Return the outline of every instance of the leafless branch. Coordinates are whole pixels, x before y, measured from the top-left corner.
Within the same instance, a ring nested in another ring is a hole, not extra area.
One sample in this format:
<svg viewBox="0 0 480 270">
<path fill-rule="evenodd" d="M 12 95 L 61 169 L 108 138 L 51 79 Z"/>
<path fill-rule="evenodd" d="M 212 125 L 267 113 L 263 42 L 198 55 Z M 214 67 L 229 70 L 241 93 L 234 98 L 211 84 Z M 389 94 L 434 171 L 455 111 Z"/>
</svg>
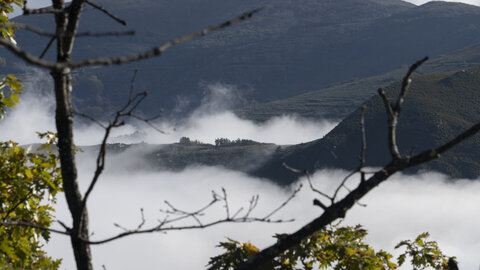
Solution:
<svg viewBox="0 0 480 270">
<path fill-rule="evenodd" d="M 312 191 L 330 200 L 334 199 L 327 194 L 321 191 L 314 187 L 313 183 L 312 183 L 310 175 L 308 171 L 305 171 L 305 174 L 307 178 L 307 180 Z"/>
<path fill-rule="evenodd" d="M 45 48 L 42 52 L 39 57 L 39 59 L 42 59 L 48 51 L 53 43 L 56 39 L 56 35 L 55 37 L 52 37 Z"/>
<path fill-rule="evenodd" d="M 162 134 L 166 134 L 168 133 L 164 131 L 151 122 L 151 121 L 160 117 L 161 117 L 161 114 L 158 115 L 154 117 L 150 118 L 146 118 L 133 114 L 128 115 L 132 118 L 133 118 L 145 123 L 152 128 L 158 132 Z"/>
<path fill-rule="evenodd" d="M 135 229 L 129 230 L 117 224 L 114 226 L 121 228 L 124 232 L 102 240 L 95 241 L 83 240 L 90 245 L 97 245 L 102 244 L 133 235 L 158 232 L 163 232 L 192 229 L 201 229 L 224 223 L 264 222 L 265 223 L 280 223 L 294 221 L 292 220 L 283 220 L 279 219 L 275 220 L 271 220 L 270 218 L 289 203 L 296 195 L 300 190 L 302 186 L 300 185 L 292 194 L 292 195 L 279 206 L 262 218 L 248 217 L 256 206 L 258 201 L 258 196 L 254 196 L 249 202 L 249 209 L 243 216 L 239 216 L 242 211 L 243 207 L 239 208 L 233 216 L 229 214 L 229 208 L 225 189 L 222 188 L 222 195 L 212 191 L 212 200 L 205 206 L 192 212 L 181 210 L 165 200 L 165 203 L 169 209 L 159 211 L 167 215 L 163 219 L 159 220 L 157 225 L 147 229 L 141 229 L 145 221 L 142 214 L 142 219 L 141 226 L 137 226 Z M 207 210 L 219 202 L 223 202 L 226 209 L 227 214 L 225 218 L 209 222 L 204 222 L 200 220 L 200 217 L 204 215 Z M 167 226 L 173 223 L 192 217 L 196 223 L 194 225 L 174 226 Z M 177 216 L 171 219 L 169 215 Z"/>
<path fill-rule="evenodd" d="M 69 231 L 63 231 L 46 227 L 39 225 L 31 223 L 19 221 L 2 221 L 0 224 L 2 226 L 17 226 L 28 227 L 51 232 L 59 234 L 71 236 Z"/>
<path fill-rule="evenodd" d="M 298 193 L 302 188 L 303 186 L 301 183 L 298 188 L 294 190 L 292 194 L 277 208 L 275 209 L 270 213 L 266 216 L 264 218 L 265 220 L 269 220 L 269 218 L 275 214 L 281 209 L 285 207 Z"/>
<path fill-rule="evenodd" d="M 125 105 L 120 110 L 116 112 L 114 119 L 106 126 L 96 119 L 92 117 L 77 111 L 78 110 L 73 110 L 75 114 L 86 118 L 96 123 L 105 129 L 105 133 L 101 143 L 99 151 L 96 162 L 96 167 L 94 175 L 82 200 L 81 206 L 81 210 L 85 209 L 87 201 L 97 182 L 104 169 L 106 157 L 106 153 L 107 143 L 109 137 L 112 129 L 120 126 L 124 125 L 123 117 L 131 117 L 135 115 L 133 113 L 137 108 L 143 101 L 148 94 L 145 92 L 141 92 L 136 94 L 132 96 L 135 80 L 138 71 L 135 69 L 132 79 L 131 87 L 129 93 L 129 98 Z"/>
<path fill-rule="evenodd" d="M 96 4 L 88 0 L 87 0 L 84 2 L 95 8 L 106 14 L 108 16 L 119 23 L 126 26 L 127 24 L 125 20 L 123 20 L 116 16 L 111 13 L 103 7 Z"/>
<path fill-rule="evenodd" d="M 402 157 L 398 149 L 396 137 L 396 129 L 401 110 L 401 106 L 404 100 L 408 89 L 411 82 L 411 76 L 415 70 L 419 68 L 422 64 L 428 60 L 428 57 L 424 57 L 424 58 L 418 61 L 411 66 L 402 81 L 402 84 L 398 98 L 393 109 L 388 99 L 384 90 L 380 88 L 378 92 L 382 99 L 384 103 L 387 112 L 389 131 L 388 129 L 389 137 L 389 147 L 391 155 L 393 159 L 401 159 Z"/>
<path fill-rule="evenodd" d="M 332 198 L 331 199 L 333 204 L 337 197 L 339 192 L 341 188 L 345 188 L 350 192 L 352 191 L 345 186 L 347 185 L 345 185 L 349 178 L 356 174 L 356 173 L 360 173 L 361 177 L 361 181 L 364 181 L 365 175 L 362 171 L 363 168 L 365 163 L 366 143 L 365 119 L 365 115 L 366 107 L 364 104 L 361 108 L 361 115 L 360 119 L 361 129 L 362 142 L 359 159 L 360 162 L 358 167 L 344 178 L 340 184 L 336 189 Z"/>
<path fill-rule="evenodd" d="M 99 33 L 93 32 L 84 32 L 78 33 L 77 32 L 76 37 L 96 37 L 115 36 L 131 36 L 135 35 L 135 31 L 131 30 L 129 31 L 119 31 L 101 32 L 97 32 Z"/>
<path fill-rule="evenodd" d="M 105 129 L 108 128 L 102 122 L 95 118 L 87 114 L 81 112 L 76 109 L 73 109 L 73 114 L 80 116 L 89 120 L 93 122 L 101 127 Z"/>
<path fill-rule="evenodd" d="M 360 182 L 358 186 L 339 201 L 327 207 L 317 200 L 313 203 L 320 206 L 325 210 L 320 216 L 304 226 L 294 233 L 289 235 L 275 244 L 261 251 L 247 261 L 240 265 L 237 269 L 244 270 L 258 269 L 263 264 L 270 261 L 286 250 L 300 243 L 300 241 L 335 221 L 336 219 L 345 217 L 346 212 L 370 191 L 386 180 L 395 173 L 427 162 L 437 158 L 442 154 L 461 142 L 471 137 L 480 132 L 480 123 L 477 123 L 448 142 L 436 148 L 428 150 L 411 157 L 401 157 L 392 156 L 392 161 L 376 172 L 366 180 Z M 379 92 L 386 105 L 388 115 L 392 112 L 389 108 L 389 103 L 383 90 Z M 410 74 L 426 59 L 422 59 L 412 67 L 406 77 L 408 82 Z M 402 101 L 400 101 L 393 112 L 394 114 L 399 112 Z M 399 99 L 403 99 L 406 91 L 402 90 L 399 95 Z M 365 178 L 365 172 L 360 175 Z"/>
<path fill-rule="evenodd" d="M 287 169 L 295 173 L 304 174 L 305 174 L 306 177 L 309 184 L 309 186 L 311 189 L 313 191 L 330 200 L 332 200 L 332 197 L 331 197 L 327 194 L 315 188 L 311 180 L 311 178 L 309 173 L 307 170 L 303 170 L 303 171 L 292 167 L 287 164 L 284 162 L 281 164 Z"/>
<path fill-rule="evenodd" d="M 128 99 L 130 100 L 132 99 L 132 95 L 134 91 L 135 87 L 135 83 L 138 72 L 138 68 L 136 68 L 132 77 L 131 82 L 129 94 Z"/>
<path fill-rule="evenodd" d="M 401 91 L 396 103 L 394 110 L 398 115 L 397 114 L 397 118 L 399 114 L 401 109 L 401 105 L 403 104 L 406 94 L 411 83 L 411 76 L 415 70 L 419 68 L 422 64 L 426 62 L 429 58 L 427 56 L 413 64 L 409 69 L 402 81 Z"/>
<path fill-rule="evenodd" d="M 360 158 L 359 156 L 360 162 L 359 169 L 361 170 L 363 167 L 365 163 L 365 158 L 367 146 L 366 136 L 365 123 L 365 112 L 367 108 L 364 104 L 361 108 L 361 122 L 360 120 L 361 126 L 362 142 L 361 151 Z"/>
<path fill-rule="evenodd" d="M 168 49 L 179 44 L 207 34 L 213 31 L 216 31 L 240 22 L 248 19 L 261 10 L 262 9 L 255 9 L 255 10 L 242 14 L 242 15 L 218 25 L 209 27 L 197 32 L 189 34 L 173 40 L 164 44 L 141 53 L 127 56 L 106 58 L 102 57 L 76 61 L 56 62 L 47 61 L 36 57 L 22 50 L 13 43 L 6 39 L 0 37 L 0 45 L 4 46 L 13 53 L 25 61 L 34 65 L 45 68 L 60 70 L 67 68 L 78 68 L 87 66 L 104 65 L 116 65 L 139 61 L 145 59 L 151 58 L 160 55 Z"/>
<path fill-rule="evenodd" d="M 25 30 L 39 35 L 42 36 L 50 37 L 51 38 L 56 39 L 57 35 L 58 34 L 52 33 L 47 31 L 27 24 L 15 23 L 12 23 L 4 25 L 0 28 L 12 28 Z M 94 37 L 117 36 L 130 36 L 135 35 L 135 31 L 129 30 L 131 31 L 117 31 L 101 32 L 95 33 L 97 32 L 84 32 L 75 34 L 75 37 Z M 64 34 L 65 37 L 69 34 Z"/>
<path fill-rule="evenodd" d="M 26 24 L 18 23 L 9 23 L 2 26 L 1 28 L 13 28 L 17 30 L 21 29 L 24 30 L 37 34 L 41 36 L 53 37 L 56 35 L 53 33 L 51 33 L 47 31 L 37 27 Z"/>
</svg>

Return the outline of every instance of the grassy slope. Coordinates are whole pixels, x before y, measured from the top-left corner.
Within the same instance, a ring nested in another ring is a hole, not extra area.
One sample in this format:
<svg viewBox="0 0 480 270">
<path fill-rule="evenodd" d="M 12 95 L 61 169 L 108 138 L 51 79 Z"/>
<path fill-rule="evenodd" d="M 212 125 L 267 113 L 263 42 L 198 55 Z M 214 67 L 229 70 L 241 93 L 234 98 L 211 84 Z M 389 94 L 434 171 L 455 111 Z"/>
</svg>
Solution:
<svg viewBox="0 0 480 270">
<path fill-rule="evenodd" d="M 474 123 L 480 121 L 480 66 L 462 71 L 420 76 L 415 78 L 405 104 L 399 125 L 398 134 L 399 139 L 398 143 L 402 153 L 406 154 L 411 151 L 418 152 L 438 145 L 445 142 Z M 333 167 L 351 169 L 358 165 L 358 157 L 360 146 L 359 110 L 356 110 L 345 119 L 333 130 L 323 138 L 306 144 L 291 146 L 278 151 L 267 164 L 255 172 L 256 175 L 273 179 L 282 183 L 288 183 L 295 180 L 297 176 L 283 169 L 281 165 L 283 161 L 293 167 L 312 171 L 319 168 L 329 168 Z M 446 154 L 439 159 L 416 169 L 433 169 L 447 174 L 453 177 L 463 177 L 474 178 L 480 176 L 480 136 L 477 135 Z M 367 150 L 366 157 L 368 166 L 381 166 L 387 163 L 389 159 L 387 140 L 386 114 L 381 99 L 375 96 L 365 103 L 368 107 L 366 115 Z M 387 88 L 387 92 L 392 96 L 400 86 L 396 83 Z"/>
<path fill-rule="evenodd" d="M 128 65 L 103 68 L 80 69 L 75 71 L 74 104 L 83 111 L 97 116 L 125 102 L 132 72 L 138 66 L 137 90 L 149 90 L 149 96 L 143 107 L 146 114 L 156 115 L 159 109 L 173 109 L 179 99 L 192 108 L 197 105 L 204 90 L 201 83 L 222 82 L 235 85 L 242 90 L 247 100 L 265 101 L 288 97 L 309 90 L 323 88 L 333 83 L 380 74 L 411 62 L 427 53 L 435 56 L 477 43 L 480 39 L 480 8 L 457 3 L 442 4 L 438 2 L 419 7 L 397 1 L 340 0 L 334 1 L 247 0 L 239 1 L 205 0 L 145 0 L 141 1 L 125 0 L 120 4 L 112 0 L 102 0 L 97 3 L 105 6 L 113 13 L 128 21 L 128 27 L 124 28 L 96 10 L 87 7 L 79 31 L 107 31 L 133 29 L 138 30 L 135 37 L 80 38 L 76 42 L 77 48 L 72 59 L 103 55 L 107 56 L 128 54 L 141 51 L 180 35 L 223 21 L 248 9 L 264 5 L 265 9 L 249 21 L 181 45 L 167 52 L 160 58 Z M 18 31 L 17 39 L 23 48 L 38 56 L 49 39 Z M 28 16 L 17 20 L 48 30 L 53 20 L 45 16 Z M 17 60 L 10 55 L 1 53 L 7 60 L 8 65 L 3 71 Z M 54 50 L 50 50 L 45 59 L 52 59 Z"/>
<path fill-rule="evenodd" d="M 319 90 L 311 91 L 285 99 L 281 99 L 265 103 L 258 103 L 236 111 L 240 117 L 257 121 L 264 121 L 276 116 L 287 114 L 295 114 L 305 118 L 327 118 L 342 119 L 352 112 L 362 103 L 376 93 L 377 88 L 383 87 L 401 79 L 408 67 L 405 65 L 397 69 L 380 75 L 347 81 L 342 83 L 335 84 Z M 451 53 L 442 55 L 429 61 L 419 69 L 419 73 L 435 73 L 451 71 L 480 65 L 480 43 Z"/>
</svg>

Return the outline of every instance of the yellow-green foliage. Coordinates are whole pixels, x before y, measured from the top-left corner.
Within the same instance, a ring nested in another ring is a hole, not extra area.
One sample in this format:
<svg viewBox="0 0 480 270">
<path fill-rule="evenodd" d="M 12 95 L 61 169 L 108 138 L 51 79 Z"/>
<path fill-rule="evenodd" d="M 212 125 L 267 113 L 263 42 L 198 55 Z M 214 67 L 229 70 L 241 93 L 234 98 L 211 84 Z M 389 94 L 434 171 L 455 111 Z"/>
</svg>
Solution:
<svg viewBox="0 0 480 270">
<path fill-rule="evenodd" d="M 421 234 L 413 241 L 407 240 L 399 243 L 395 248 L 406 247 L 405 252 L 398 257 L 395 263 L 391 254 L 382 250 L 376 251 L 363 241 L 367 234 L 366 230 L 359 225 L 353 227 L 344 227 L 332 226 L 322 230 L 304 240 L 298 245 L 286 251 L 269 263 L 264 265 L 262 269 L 279 269 L 283 270 L 304 269 L 342 269 L 357 270 L 364 269 L 377 270 L 396 269 L 404 263 L 407 258 L 411 258 L 411 262 L 415 269 L 445 269 L 448 259 L 439 249 L 436 242 L 426 240 L 428 233 Z M 210 259 L 209 265 L 210 269 L 217 270 L 236 269 L 239 264 L 255 255 L 259 250 L 251 243 L 242 243 L 228 238 L 228 242 L 223 242 L 218 245 L 226 251 L 222 254 Z M 286 235 L 275 235 L 278 240 L 283 239 Z"/>
<path fill-rule="evenodd" d="M 4 223 L 19 222 L 29 223 L 43 227 L 48 227 L 52 224 L 53 204 L 55 200 L 55 196 L 61 189 L 61 179 L 57 156 L 49 150 L 50 143 L 42 146 L 47 153 L 33 153 L 20 147 L 15 142 L 8 142 L 0 142 L 0 221 Z M 61 260 L 55 261 L 45 255 L 41 248 L 40 239 L 49 240 L 49 231 L 25 226 L 1 224 L 0 229 L 0 264 L 3 269 L 57 269 Z"/>
</svg>

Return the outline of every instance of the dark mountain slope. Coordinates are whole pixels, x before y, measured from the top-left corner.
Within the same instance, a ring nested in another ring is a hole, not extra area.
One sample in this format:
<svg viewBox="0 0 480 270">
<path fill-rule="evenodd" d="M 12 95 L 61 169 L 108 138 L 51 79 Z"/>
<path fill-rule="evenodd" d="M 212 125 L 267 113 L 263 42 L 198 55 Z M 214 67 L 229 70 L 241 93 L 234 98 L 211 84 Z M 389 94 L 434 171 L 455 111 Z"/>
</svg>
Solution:
<svg viewBox="0 0 480 270">
<path fill-rule="evenodd" d="M 260 103 L 252 104 L 236 111 L 240 117 L 257 121 L 265 121 L 273 117 L 288 114 L 295 114 L 304 118 L 317 119 L 322 118 L 339 119 L 343 119 L 356 109 L 361 104 L 372 96 L 376 94 L 376 89 L 392 83 L 399 80 L 408 71 L 408 66 L 405 65 L 392 71 L 379 75 L 357 79 L 331 85 L 322 89 L 305 93 L 284 99 L 280 99 L 264 103 Z M 480 65 L 480 43 L 475 45 L 446 54 L 430 60 L 416 72 L 420 74 L 445 72 L 463 69 Z"/>
<path fill-rule="evenodd" d="M 75 74 L 76 89 L 74 93 L 75 103 L 84 110 L 100 113 L 125 100 L 131 74 L 135 67 L 139 67 L 138 89 L 151 92 L 145 108 L 147 112 L 157 111 L 159 107 L 173 108 L 180 97 L 193 107 L 204 90 L 202 82 L 221 82 L 238 85 L 249 100 L 266 101 L 294 95 L 308 90 L 322 88 L 332 83 L 382 73 L 412 61 L 423 55 L 435 56 L 480 42 L 480 8 L 457 3 L 447 4 L 435 3 L 418 7 L 401 1 L 383 0 L 292 1 L 288 0 L 234 1 L 207 0 L 203 1 L 185 0 L 140 1 L 126 0 L 119 1 L 105 0 L 97 2 L 129 22 L 128 29 L 137 29 L 136 37 L 78 38 L 75 59 L 91 56 L 128 54 L 138 52 L 176 37 L 215 23 L 221 22 L 246 10 L 261 6 L 267 7 L 252 20 L 172 49 L 160 58 L 119 67 L 78 70 Z M 96 10 L 87 7 L 80 26 L 83 31 L 106 31 L 124 29 Z M 48 40 L 19 32 L 18 40 L 22 47 L 39 54 Z M 52 19 L 45 16 L 30 16 L 17 20 L 48 29 Z M 10 64 L 15 61 L 9 54 L 2 53 Z"/>
<path fill-rule="evenodd" d="M 398 144 L 402 154 L 409 154 L 412 150 L 416 153 L 439 145 L 454 137 L 460 132 L 480 120 L 480 66 L 462 71 L 439 74 L 426 75 L 415 77 L 403 108 L 398 128 Z M 287 147 L 277 152 L 271 160 L 254 174 L 258 176 L 266 177 L 285 184 L 294 181 L 298 176 L 284 169 L 281 164 L 285 162 L 292 167 L 313 171 L 320 168 L 337 168 L 352 169 L 358 166 L 358 157 L 361 144 L 360 121 L 360 111 L 356 110 L 323 138 L 309 143 Z M 464 142 L 437 160 L 415 169 L 429 169 L 439 171 L 454 177 L 461 177 L 474 178 L 480 176 L 480 135 Z M 365 118 L 367 141 L 366 166 L 381 166 L 387 163 L 390 159 L 387 142 L 387 124 L 385 110 L 380 98 L 376 96 L 365 103 L 367 109 Z M 394 97 L 399 87 L 397 83 L 385 89 L 390 97 Z"/>
</svg>

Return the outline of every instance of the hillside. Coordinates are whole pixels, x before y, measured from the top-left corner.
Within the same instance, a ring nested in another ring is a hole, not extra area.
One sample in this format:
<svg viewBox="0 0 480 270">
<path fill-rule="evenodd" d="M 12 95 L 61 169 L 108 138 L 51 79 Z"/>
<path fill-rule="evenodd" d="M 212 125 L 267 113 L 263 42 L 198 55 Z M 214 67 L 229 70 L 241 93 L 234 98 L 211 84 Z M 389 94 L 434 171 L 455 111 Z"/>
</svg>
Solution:
<svg viewBox="0 0 480 270">
<path fill-rule="evenodd" d="M 263 103 L 256 103 L 236 110 L 236 114 L 245 119 L 250 119 L 261 122 L 276 116 L 294 114 L 304 118 L 317 119 L 322 118 L 339 119 L 343 119 L 356 109 L 366 100 L 376 93 L 377 89 L 393 83 L 403 77 L 408 68 L 407 64 L 403 66 L 391 71 L 382 74 L 364 78 L 355 79 L 340 83 L 333 84 L 325 88 L 319 90 L 306 92 L 295 96 Z M 463 69 L 475 66 L 480 65 L 480 43 L 453 52 L 441 55 L 425 63 L 416 73 L 419 74 L 437 73 Z"/>
<path fill-rule="evenodd" d="M 463 130 L 480 121 L 480 66 L 455 72 L 424 75 L 415 77 L 403 108 L 397 132 L 398 142 L 401 153 L 406 154 L 412 152 L 417 153 L 443 143 L 454 137 Z M 320 168 L 337 168 L 352 169 L 358 166 L 358 155 L 361 147 L 360 118 L 360 111 L 356 110 L 346 118 L 342 122 L 323 138 L 315 141 L 299 145 L 284 147 L 276 152 L 269 162 L 253 174 L 259 176 L 269 178 L 284 184 L 294 181 L 298 176 L 283 168 L 281 164 L 285 162 L 292 167 L 300 169 L 307 169 L 312 172 Z M 475 178 L 480 176 L 480 152 L 477 148 L 480 144 L 480 136 L 477 135 L 448 152 L 439 159 L 412 170 L 435 170 L 456 177 Z M 380 98 L 376 96 L 364 103 L 367 107 L 365 119 L 367 140 L 366 166 L 381 166 L 387 163 L 390 159 L 387 142 L 387 124 L 385 110 Z M 398 90 L 400 83 L 396 83 L 386 88 L 389 97 L 393 97 Z"/>
<path fill-rule="evenodd" d="M 140 170 L 157 170 L 180 171 L 190 166 L 220 166 L 229 169 L 249 173 L 263 165 L 273 154 L 278 147 L 273 144 L 260 143 L 252 141 L 248 141 L 248 143 L 235 143 L 224 145 L 216 145 L 200 143 L 196 142 L 192 143 L 179 143 L 160 145 L 154 145 L 142 143 L 134 144 L 125 144 L 119 143 L 106 145 L 109 157 L 107 162 L 124 164 L 127 170 L 137 171 Z M 96 155 L 98 151 L 98 146 L 81 146 L 83 152 L 79 155 Z M 129 162 L 122 162 L 127 158 Z"/>
<path fill-rule="evenodd" d="M 277 145 L 246 140 L 228 141 L 214 145 L 187 140 L 180 143 L 164 145 L 135 144 L 131 145 L 121 144 L 112 144 L 108 146 L 109 162 L 123 164 L 122 160 L 128 159 L 129 171 L 138 169 L 180 171 L 190 166 L 204 165 L 209 166 L 218 166 L 251 174 L 255 176 L 267 178 L 281 185 L 290 184 L 300 176 L 282 167 L 283 162 L 295 168 L 312 172 L 324 168 L 337 168 L 349 170 L 356 168 L 361 147 L 360 112 L 356 110 L 339 123 L 333 130 L 322 138 L 311 142 L 294 145 Z M 402 154 L 417 153 L 442 144 L 459 134 L 463 130 L 480 121 L 480 66 L 452 72 L 428 74 L 415 77 L 404 104 L 397 131 L 399 148 Z M 408 171 L 412 173 L 421 170 L 432 170 L 444 173 L 454 178 L 476 178 L 480 176 L 480 136 L 476 135 L 448 152 L 438 159 Z M 387 143 L 387 123 L 384 105 L 377 95 L 364 102 L 367 107 L 365 118 L 367 139 L 366 166 L 382 166 L 391 161 Z M 401 83 L 397 82 L 385 88 L 390 98 L 395 97 Z M 86 154 L 95 153 L 98 146 L 82 147 Z"/>
<path fill-rule="evenodd" d="M 218 82 L 235 85 L 248 101 L 264 102 L 292 96 L 310 90 L 321 89 L 334 83 L 383 73 L 412 62 L 421 56 L 428 55 L 433 57 L 476 44 L 480 41 L 480 8 L 463 4 L 434 2 L 418 7 L 401 1 L 391 0 L 348 0 L 326 1 L 307 0 L 297 1 L 282 0 L 242 1 L 146 0 L 142 1 L 124 0 L 120 2 L 111 0 L 96 1 L 129 23 L 125 29 L 89 6 L 80 24 L 81 31 L 108 31 L 134 29 L 138 32 L 135 37 L 83 38 L 77 40 L 74 59 L 104 55 L 122 55 L 138 52 L 176 37 L 225 20 L 248 10 L 261 6 L 266 8 L 251 20 L 228 29 L 182 45 L 167 52 L 161 58 L 118 67 L 75 70 L 75 105 L 86 112 L 98 115 L 111 110 L 126 99 L 131 75 L 136 66 L 140 69 L 137 85 L 138 90 L 148 90 L 150 94 L 144 108 L 146 113 L 156 113 L 161 108 L 166 109 L 165 115 L 174 117 L 173 110 L 182 116 L 187 109 L 197 106 L 207 83 Z M 39 55 L 49 39 L 18 31 L 17 39 L 23 48 Z M 50 29 L 51 19 L 46 16 L 19 17 L 17 21 L 31 24 L 44 29 Z M 13 65 L 16 60 L 9 54 L 2 52 L 2 56 L 8 64 L 1 72 L 24 71 L 21 65 Z M 52 52 L 45 57 L 52 58 Z M 28 73 L 22 78 L 28 80 Z"/>
</svg>

